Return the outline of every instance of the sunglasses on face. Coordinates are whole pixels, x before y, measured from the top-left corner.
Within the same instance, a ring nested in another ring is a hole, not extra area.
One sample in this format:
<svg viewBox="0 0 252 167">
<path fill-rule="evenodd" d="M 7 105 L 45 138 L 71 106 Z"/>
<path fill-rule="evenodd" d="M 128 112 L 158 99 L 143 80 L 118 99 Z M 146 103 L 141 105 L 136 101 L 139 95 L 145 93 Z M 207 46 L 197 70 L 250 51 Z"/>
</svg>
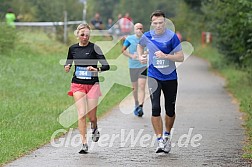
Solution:
<svg viewBox="0 0 252 167">
<path fill-rule="evenodd" d="M 89 34 L 85 34 L 83 33 L 79 35 L 83 37 L 84 36 L 90 37 L 89 36 Z"/>
</svg>

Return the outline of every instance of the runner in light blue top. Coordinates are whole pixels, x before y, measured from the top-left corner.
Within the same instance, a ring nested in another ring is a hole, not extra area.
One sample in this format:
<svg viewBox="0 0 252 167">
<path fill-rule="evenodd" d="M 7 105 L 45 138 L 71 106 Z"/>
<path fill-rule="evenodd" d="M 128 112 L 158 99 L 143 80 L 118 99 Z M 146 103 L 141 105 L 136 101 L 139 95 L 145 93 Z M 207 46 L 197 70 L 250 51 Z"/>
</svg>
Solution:
<svg viewBox="0 0 252 167">
<path fill-rule="evenodd" d="M 137 50 L 137 46 L 141 37 L 143 33 L 143 25 L 140 23 L 136 23 L 134 26 L 134 30 L 135 34 L 133 35 L 129 35 L 125 40 L 123 44 L 122 51 L 123 54 L 129 58 L 128 62 L 129 64 L 130 76 L 133 88 L 133 94 L 135 102 L 135 106 L 134 113 L 137 116 L 141 117 L 143 114 L 143 106 L 145 95 L 146 75 L 146 64 L 141 64 L 138 59 Z M 139 93 L 138 91 L 139 88 Z"/>
<path fill-rule="evenodd" d="M 136 34 L 132 35 L 129 35 L 126 39 L 123 44 L 123 47 L 128 48 L 128 52 L 133 56 L 131 58 L 130 56 L 128 60 L 129 66 L 129 68 L 139 68 L 146 67 L 146 64 L 141 64 L 138 59 L 137 52 L 137 44 L 139 43 L 140 39 Z"/>
</svg>

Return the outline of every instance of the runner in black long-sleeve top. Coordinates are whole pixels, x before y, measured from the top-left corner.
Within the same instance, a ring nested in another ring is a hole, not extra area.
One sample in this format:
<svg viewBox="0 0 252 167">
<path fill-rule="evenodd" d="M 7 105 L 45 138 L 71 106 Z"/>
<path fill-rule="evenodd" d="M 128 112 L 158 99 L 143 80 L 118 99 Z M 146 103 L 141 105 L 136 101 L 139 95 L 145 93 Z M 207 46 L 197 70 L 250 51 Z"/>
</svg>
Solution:
<svg viewBox="0 0 252 167">
<path fill-rule="evenodd" d="M 100 135 L 98 130 L 97 123 L 96 110 L 97 112 L 98 99 L 101 94 L 99 83 L 98 73 L 104 71 L 109 70 L 110 67 L 103 54 L 100 48 L 96 45 L 89 41 L 90 33 L 90 27 L 86 24 L 80 24 L 75 31 L 75 34 L 80 42 L 69 47 L 67 59 L 65 66 L 65 71 L 69 72 L 73 63 L 74 63 L 75 71 L 74 71 L 70 90 L 67 95 L 73 96 L 77 107 L 78 113 L 78 126 L 82 139 L 83 145 L 79 153 L 87 153 L 88 149 L 87 141 L 86 136 L 87 132 L 86 127 L 86 114 L 91 122 L 92 134 L 92 141 L 97 142 Z M 98 67 L 98 61 L 101 65 L 101 67 Z"/>
</svg>

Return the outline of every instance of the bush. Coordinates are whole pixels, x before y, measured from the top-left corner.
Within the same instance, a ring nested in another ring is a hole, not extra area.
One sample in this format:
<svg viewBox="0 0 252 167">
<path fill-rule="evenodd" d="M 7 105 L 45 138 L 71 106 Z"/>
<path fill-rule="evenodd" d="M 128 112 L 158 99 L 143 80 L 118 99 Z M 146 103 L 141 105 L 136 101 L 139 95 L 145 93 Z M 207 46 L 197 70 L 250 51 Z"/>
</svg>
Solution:
<svg viewBox="0 0 252 167">
<path fill-rule="evenodd" d="M 8 26 L 4 25 L 0 25 L 1 26 L 0 37 L 0 54 L 5 54 L 12 50 L 15 46 L 15 42 L 17 38 L 17 33 L 15 28 L 12 28 Z"/>
<path fill-rule="evenodd" d="M 207 0 L 208 3 L 204 3 L 202 10 L 204 12 L 206 20 L 208 21 L 208 29 L 216 34 L 219 37 L 215 38 L 220 52 L 224 54 L 228 60 L 237 64 L 241 67 L 251 65 L 252 54 L 252 35 L 251 30 L 252 26 L 252 22 L 251 18 L 252 14 L 252 4 L 251 0 L 221 0 L 223 1 L 215 0 Z"/>
</svg>

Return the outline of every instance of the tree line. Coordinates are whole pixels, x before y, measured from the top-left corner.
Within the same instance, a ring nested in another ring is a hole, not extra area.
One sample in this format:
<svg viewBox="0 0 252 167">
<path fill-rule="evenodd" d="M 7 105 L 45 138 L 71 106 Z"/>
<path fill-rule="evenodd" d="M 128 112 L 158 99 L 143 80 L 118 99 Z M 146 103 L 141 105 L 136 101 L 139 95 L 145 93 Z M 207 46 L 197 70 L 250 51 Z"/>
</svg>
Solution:
<svg viewBox="0 0 252 167">
<path fill-rule="evenodd" d="M 206 23 L 205 28 L 215 33 L 216 43 L 218 48 L 220 52 L 224 54 L 229 61 L 233 62 L 241 67 L 245 66 L 247 67 L 251 67 L 252 59 L 252 0 L 209 0 L 203 3 L 202 9 L 204 16 L 204 22 Z"/>
<path fill-rule="evenodd" d="M 208 31 L 212 32 L 215 46 L 226 56 L 227 60 L 241 66 L 249 66 L 252 62 L 252 0 L 160 0 L 156 1 L 150 0 L 87 0 L 87 23 L 91 20 L 96 12 L 99 12 L 103 20 L 104 24 L 106 24 L 108 18 L 113 18 L 116 23 L 119 12 L 123 15 L 128 11 L 134 22 L 141 22 L 145 26 L 145 30 L 148 30 L 150 25 L 150 15 L 154 10 L 159 9 L 164 11 L 169 19 L 171 19 L 175 25 L 176 30 L 181 32 L 185 40 L 195 41 L 196 40 L 200 41 L 200 36 L 202 31 Z M 12 8 L 16 14 L 20 16 L 20 21 L 63 21 L 64 17 L 64 11 L 68 11 L 68 20 L 82 20 L 83 8 L 83 0 L 42 0 L 38 1 L 30 0 L 0 0 L 0 16 L 3 21 L 4 15 L 8 8 Z"/>
</svg>

